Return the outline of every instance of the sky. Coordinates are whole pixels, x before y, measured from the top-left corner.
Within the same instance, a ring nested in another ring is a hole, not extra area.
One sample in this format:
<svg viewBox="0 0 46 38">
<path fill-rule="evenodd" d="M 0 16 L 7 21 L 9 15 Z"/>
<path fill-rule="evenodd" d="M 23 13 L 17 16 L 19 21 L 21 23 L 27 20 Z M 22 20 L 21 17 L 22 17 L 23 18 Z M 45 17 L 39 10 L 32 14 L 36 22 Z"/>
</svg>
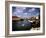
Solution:
<svg viewBox="0 0 46 38">
<path fill-rule="evenodd" d="M 38 16 L 40 13 L 40 8 L 32 7 L 12 7 L 12 16 L 16 16 L 24 18 L 26 18 L 34 16 Z"/>
</svg>

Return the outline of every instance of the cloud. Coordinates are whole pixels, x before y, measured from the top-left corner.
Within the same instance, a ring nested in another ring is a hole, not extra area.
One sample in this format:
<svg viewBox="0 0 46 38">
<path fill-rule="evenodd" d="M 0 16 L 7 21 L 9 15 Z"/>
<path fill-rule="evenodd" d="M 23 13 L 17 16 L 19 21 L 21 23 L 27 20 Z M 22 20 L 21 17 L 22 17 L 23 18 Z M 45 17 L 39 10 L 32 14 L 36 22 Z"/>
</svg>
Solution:
<svg viewBox="0 0 46 38">
<path fill-rule="evenodd" d="M 39 15 L 39 10 L 41 10 L 37 8 L 33 8 L 29 7 L 31 8 L 27 7 L 15 7 L 17 8 L 13 9 L 13 11 L 12 15 L 15 16 L 22 17 L 26 17 L 26 18 L 31 16 L 35 16 Z"/>
</svg>

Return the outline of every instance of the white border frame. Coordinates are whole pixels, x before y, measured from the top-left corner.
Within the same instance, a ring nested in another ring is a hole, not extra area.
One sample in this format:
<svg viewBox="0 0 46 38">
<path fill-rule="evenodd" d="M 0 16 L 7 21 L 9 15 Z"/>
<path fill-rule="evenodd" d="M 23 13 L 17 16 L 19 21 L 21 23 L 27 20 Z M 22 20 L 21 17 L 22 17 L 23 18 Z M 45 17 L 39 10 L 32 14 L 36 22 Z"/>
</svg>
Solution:
<svg viewBox="0 0 46 38">
<path fill-rule="evenodd" d="M 33 33 L 43 33 L 43 16 L 42 18 L 43 14 L 43 6 L 41 5 L 28 5 L 16 4 L 10 4 L 9 9 L 10 9 L 9 12 L 10 16 L 10 20 L 9 25 L 10 23 L 9 28 L 9 34 L 22 34 Z M 40 8 L 40 30 L 36 30 L 26 31 L 12 31 L 12 6 L 18 6 L 23 7 L 21 6 L 26 7 L 33 7 Z"/>
</svg>

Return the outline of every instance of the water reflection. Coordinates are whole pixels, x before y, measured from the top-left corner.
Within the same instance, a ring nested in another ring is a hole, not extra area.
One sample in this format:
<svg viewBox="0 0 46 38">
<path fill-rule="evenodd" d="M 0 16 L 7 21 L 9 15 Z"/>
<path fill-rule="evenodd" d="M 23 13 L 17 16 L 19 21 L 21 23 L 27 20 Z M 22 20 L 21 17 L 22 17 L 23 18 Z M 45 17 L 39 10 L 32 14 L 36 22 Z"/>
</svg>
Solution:
<svg viewBox="0 0 46 38">
<path fill-rule="evenodd" d="M 14 31 L 17 30 L 15 31 L 20 30 L 30 30 L 31 28 L 31 22 L 30 22 L 26 19 L 23 20 L 22 18 L 21 21 L 15 22 L 13 22 L 13 29 Z"/>
</svg>

